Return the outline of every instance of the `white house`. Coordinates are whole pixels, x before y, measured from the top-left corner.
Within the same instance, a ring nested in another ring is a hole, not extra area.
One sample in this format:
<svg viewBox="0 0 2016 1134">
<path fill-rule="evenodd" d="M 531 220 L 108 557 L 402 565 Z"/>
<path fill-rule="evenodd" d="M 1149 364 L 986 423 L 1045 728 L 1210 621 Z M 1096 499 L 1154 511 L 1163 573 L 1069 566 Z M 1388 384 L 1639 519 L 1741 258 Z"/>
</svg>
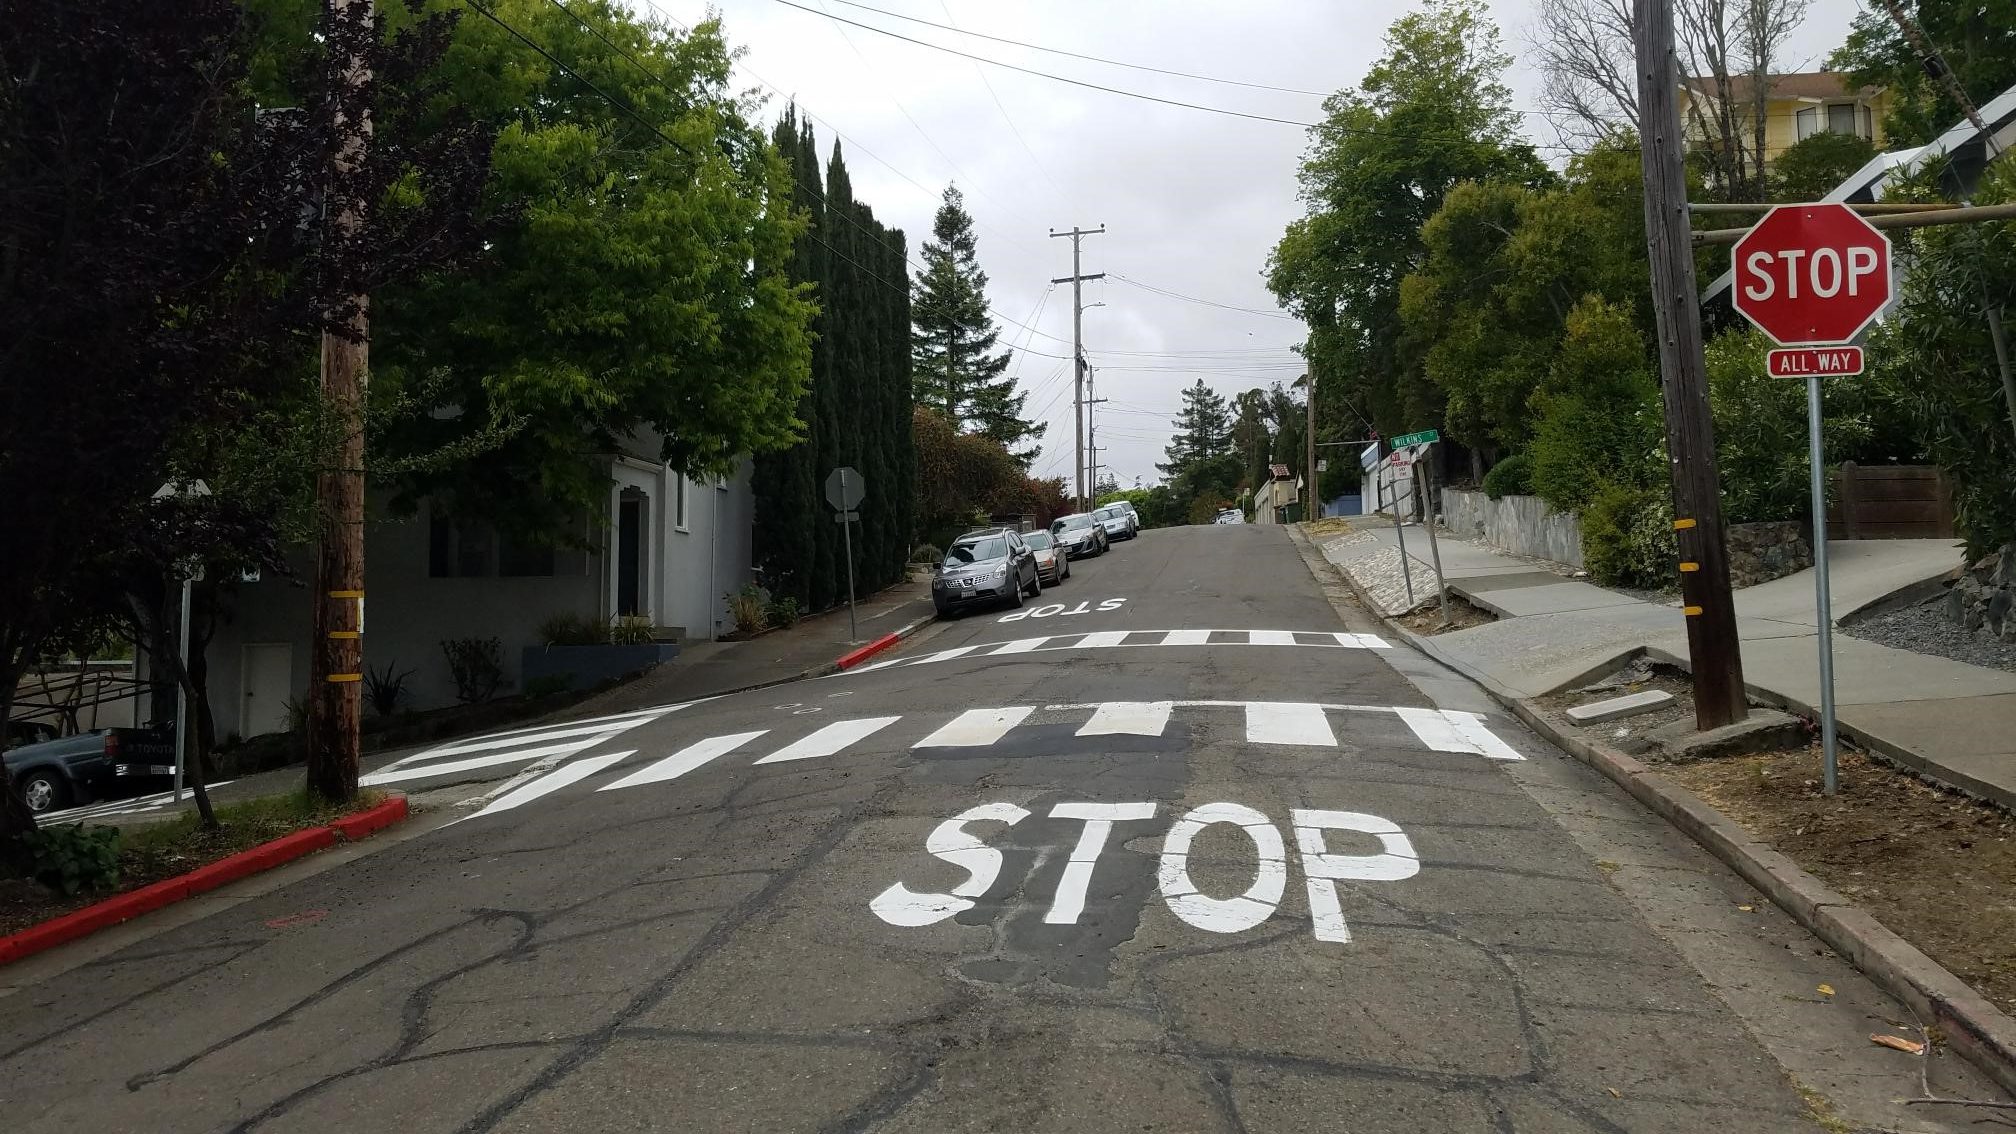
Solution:
<svg viewBox="0 0 2016 1134">
<path fill-rule="evenodd" d="M 750 580 L 752 500 L 748 461 L 729 479 L 694 482 L 656 461 L 620 454 L 610 458 L 606 514 L 582 522 L 584 550 L 521 544 L 484 524 L 461 521 L 425 502 L 416 517 L 367 520 L 365 655 L 367 668 L 409 671 L 406 707 L 426 709 L 454 703 L 455 691 L 440 643 L 457 638 L 499 638 L 508 688 L 518 685 L 520 649 L 541 643 L 539 628 L 551 616 L 569 614 L 605 622 L 623 614 L 650 617 L 661 640 L 708 639 L 730 628 L 724 596 Z M 301 549 L 291 557 L 298 579 L 264 578 L 234 587 L 209 648 L 210 698 L 218 735 L 253 736 L 288 728 L 289 703 L 303 699 L 309 680 L 313 549 Z"/>
</svg>

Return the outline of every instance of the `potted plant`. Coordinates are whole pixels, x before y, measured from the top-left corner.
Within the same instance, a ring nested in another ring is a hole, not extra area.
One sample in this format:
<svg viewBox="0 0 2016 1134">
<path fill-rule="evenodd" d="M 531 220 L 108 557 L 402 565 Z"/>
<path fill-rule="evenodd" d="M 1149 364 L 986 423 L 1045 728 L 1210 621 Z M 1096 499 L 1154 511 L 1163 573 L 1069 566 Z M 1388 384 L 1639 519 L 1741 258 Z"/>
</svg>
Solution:
<svg viewBox="0 0 2016 1134">
<path fill-rule="evenodd" d="M 656 640 L 656 629 L 648 617 L 636 615 L 619 616 L 608 623 L 565 612 L 547 619 L 539 628 L 543 645 L 525 647 L 521 656 L 521 681 L 528 685 L 536 681 L 549 688 L 565 678 L 564 688 L 578 690 L 641 673 L 678 656 L 678 644 Z"/>
</svg>

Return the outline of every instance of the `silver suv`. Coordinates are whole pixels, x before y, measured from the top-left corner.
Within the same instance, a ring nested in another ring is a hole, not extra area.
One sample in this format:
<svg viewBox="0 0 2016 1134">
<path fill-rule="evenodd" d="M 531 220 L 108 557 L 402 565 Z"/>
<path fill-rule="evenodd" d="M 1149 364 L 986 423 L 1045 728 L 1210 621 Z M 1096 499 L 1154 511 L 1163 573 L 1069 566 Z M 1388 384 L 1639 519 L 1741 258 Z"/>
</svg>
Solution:
<svg viewBox="0 0 2016 1134">
<path fill-rule="evenodd" d="M 1050 531 L 1057 545 L 1070 558 L 1075 559 L 1104 553 L 1110 547 L 1104 524 L 1086 512 L 1061 516 L 1052 522 Z"/>
<path fill-rule="evenodd" d="M 1006 602 L 1020 608 L 1025 597 L 1039 597 L 1042 586 L 1033 551 L 1024 543 L 1019 534 L 1008 528 L 972 531 L 953 540 L 935 574 L 932 585 L 934 607 L 941 617 L 968 607 Z"/>
<path fill-rule="evenodd" d="M 1094 510 L 1092 516 L 1104 527 L 1109 539 L 1134 539 L 1138 531 L 1138 522 L 1129 510 L 1116 504 L 1101 507 Z"/>
</svg>

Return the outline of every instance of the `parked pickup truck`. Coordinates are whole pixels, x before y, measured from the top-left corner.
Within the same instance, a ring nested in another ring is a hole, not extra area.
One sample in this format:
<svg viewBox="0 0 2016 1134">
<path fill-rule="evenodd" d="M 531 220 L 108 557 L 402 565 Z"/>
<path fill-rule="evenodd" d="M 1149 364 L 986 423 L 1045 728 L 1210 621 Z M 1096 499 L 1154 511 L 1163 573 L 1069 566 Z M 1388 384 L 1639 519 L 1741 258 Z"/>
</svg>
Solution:
<svg viewBox="0 0 2016 1134">
<path fill-rule="evenodd" d="M 14 782 L 32 812 L 42 814 L 98 799 L 129 794 L 173 774 L 174 746 L 171 728 L 110 728 L 13 748 L 0 755 L 7 776 Z"/>
</svg>

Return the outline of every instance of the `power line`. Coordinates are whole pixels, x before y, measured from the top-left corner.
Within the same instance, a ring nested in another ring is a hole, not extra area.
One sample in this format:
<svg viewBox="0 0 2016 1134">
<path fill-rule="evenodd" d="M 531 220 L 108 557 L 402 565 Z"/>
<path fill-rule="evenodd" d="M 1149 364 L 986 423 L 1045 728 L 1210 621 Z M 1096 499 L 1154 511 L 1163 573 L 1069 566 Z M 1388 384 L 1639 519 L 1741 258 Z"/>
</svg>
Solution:
<svg viewBox="0 0 2016 1134">
<path fill-rule="evenodd" d="M 1118 67 L 1234 86 L 1322 98 L 1330 92 L 1313 91 L 1248 82 L 1121 61 L 1033 44 L 963 29 L 877 8 L 850 0 L 834 0 L 843 5 L 918 24 L 973 37 L 1047 53 Z M 947 19 L 952 19 L 948 10 Z"/>
<path fill-rule="evenodd" d="M 1059 194 L 1059 200 L 1061 204 L 1069 194 L 1050 173 L 1026 141 L 981 67 L 975 61 L 972 65 L 976 75 L 981 80 L 1011 133 L 1031 159 L 1032 163 Z M 948 25 L 955 21 L 946 0 L 940 0 L 940 7 L 945 13 Z M 840 0 L 843 4 L 849 0 Z"/>
<path fill-rule="evenodd" d="M 1118 273 L 1111 273 L 1112 277 L 1131 286 L 1156 294 L 1175 299 L 1216 308 L 1294 322 L 1302 322 L 1297 317 L 1281 312 L 1273 312 L 1236 306 L 1189 295 L 1144 283 Z"/>
<path fill-rule="evenodd" d="M 692 150 L 663 132 L 658 126 L 646 119 L 633 107 L 612 97 L 514 27 L 474 0 L 470 0 L 471 7 L 551 63 L 565 74 L 577 81 L 602 100 L 632 118 L 669 145 L 690 156 L 695 156 Z M 573 15 L 559 0 L 550 0 L 557 6 Z M 646 74 L 663 84 L 648 68 L 644 68 Z"/>
</svg>

